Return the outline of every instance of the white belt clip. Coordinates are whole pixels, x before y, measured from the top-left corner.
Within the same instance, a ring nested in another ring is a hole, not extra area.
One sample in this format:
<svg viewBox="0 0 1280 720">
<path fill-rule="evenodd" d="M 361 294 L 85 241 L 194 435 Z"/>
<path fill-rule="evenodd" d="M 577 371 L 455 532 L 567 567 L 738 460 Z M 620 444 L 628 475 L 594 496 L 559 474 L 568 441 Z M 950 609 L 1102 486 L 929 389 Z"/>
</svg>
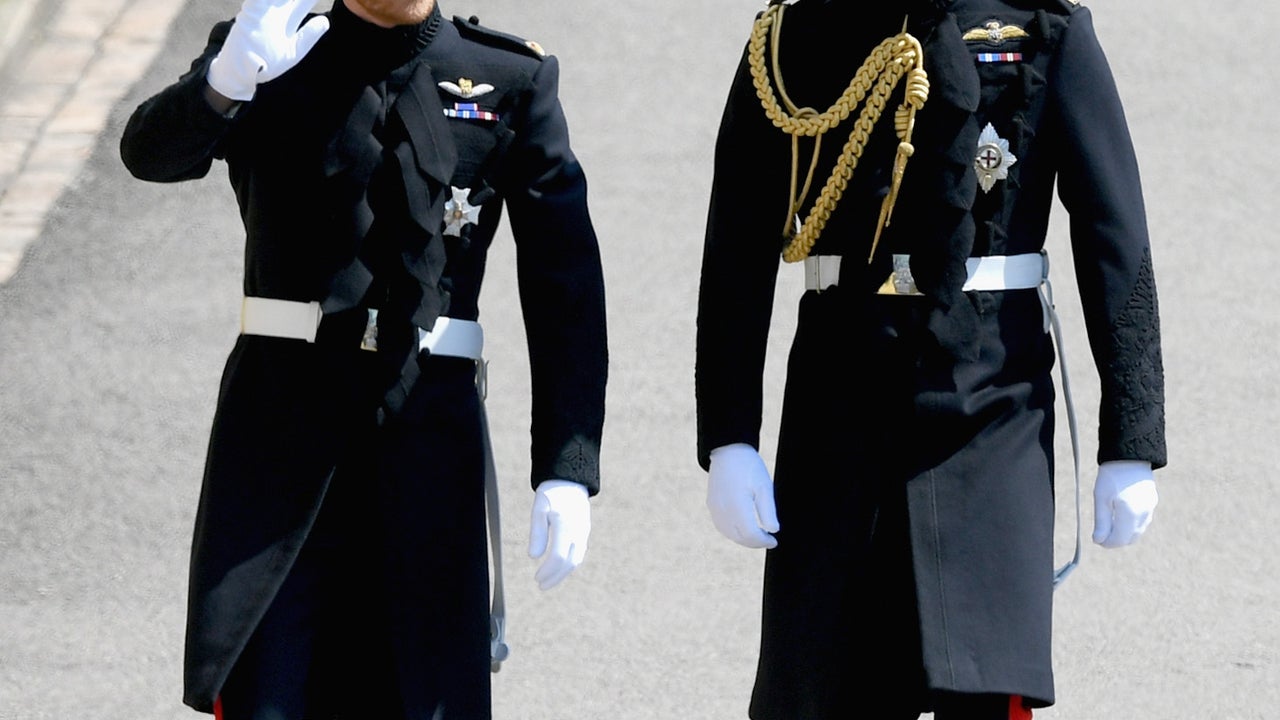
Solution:
<svg viewBox="0 0 1280 720">
<path fill-rule="evenodd" d="M 820 292 L 834 286 L 838 286 L 842 256 L 836 255 L 817 255 L 804 258 L 804 266 L 806 289 Z"/>
</svg>

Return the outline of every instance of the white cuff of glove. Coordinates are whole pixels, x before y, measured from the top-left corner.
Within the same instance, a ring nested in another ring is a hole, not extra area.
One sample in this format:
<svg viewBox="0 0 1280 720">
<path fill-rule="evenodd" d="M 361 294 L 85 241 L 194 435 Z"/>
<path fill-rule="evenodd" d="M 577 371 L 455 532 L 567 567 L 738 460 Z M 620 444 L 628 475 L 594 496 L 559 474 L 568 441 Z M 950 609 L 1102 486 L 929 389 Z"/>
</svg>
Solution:
<svg viewBox="0 0 1280 720">
<path fill-rule="evenodd" d="M 306 16 L 317 4 L 319 0 L 245 0 L 218 54 L 211 63 L 206 79 L 213 89 L 229 99 L 241 102 L 251 100 L 258 84 L 275 79 L 296 65 L 314 46 L 329 28 L 329 18 L 319 14 L 302 24 Z"/>
<path fill-rule="evenodd" d="M 1106 461 L 1099 466 L 1094 492 L 1095 509 L 1093 541 L 1107 548 L 1117 548 L 1133 544 L 1141 537 L 1151 522 L 1158 497 L 1151 464 L 1145 461 Z"/>
<path fill-rule="evenodd" d="M 716 448 L 711 452 L 706 503 L 714 525 L 721 534 L 737 543 L 749 548 L 775 548 L 778 540 L 770 533 L 778 533 L 779 527 L 773 492 L 773 483 L 763 460 L 755 448 L 745 443 L 736 443 Z"/>
<path fill-rule="evenodd" d="M 567 578 L 584 560 L 591 527 L 589 493 L 585 486 L 575 482 L 564 480 L 546 480 L 537 485 L 532 510 L 529 550 L 530 558 L 544 559 L 535 573 L 535 580 L 542 590 L 548 590 Z"/>
<path fill-rule="evenodd" d="M 237 102 L 246 102 L 252 99 L 256 93 L 258 73 L 262 65 L 257 58 L 249 54 L 230 53 L 225 45 L 222 52 L 212 60 L 206 79 L 210 87 L 224 97 Z"/>
</svg>

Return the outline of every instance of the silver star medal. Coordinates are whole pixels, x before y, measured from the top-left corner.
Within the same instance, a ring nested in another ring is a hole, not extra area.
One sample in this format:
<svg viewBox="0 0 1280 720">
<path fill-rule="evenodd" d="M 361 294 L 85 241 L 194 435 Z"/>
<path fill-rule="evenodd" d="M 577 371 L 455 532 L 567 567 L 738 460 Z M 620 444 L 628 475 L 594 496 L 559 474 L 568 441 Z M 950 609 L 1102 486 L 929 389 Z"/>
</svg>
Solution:
<svg viewBox="0 0 1280 720">
<path fill-rule="evenodd" d="M 465 226 L 476 224 L 479 218 L 480 207 L 469 203 L 470 190 L 465 188 L 452 187 L 452 199 L 446 202 L 445 213 L 445 227 L 444 234 L 452 236 L 460 236 Z"/>
<path fill-rule="evenodd" d="M 1007 178 L 1009 169 L 1018 159 L 1010 151 L 1009 142 L 998 135 L 992 124 L 988 123 L 979 136 L 977 154 L 975 155 L 974 166 L 978 176 L 980 186 L 984 193 L 990 192 L 996 182 Z"/>
</svg>

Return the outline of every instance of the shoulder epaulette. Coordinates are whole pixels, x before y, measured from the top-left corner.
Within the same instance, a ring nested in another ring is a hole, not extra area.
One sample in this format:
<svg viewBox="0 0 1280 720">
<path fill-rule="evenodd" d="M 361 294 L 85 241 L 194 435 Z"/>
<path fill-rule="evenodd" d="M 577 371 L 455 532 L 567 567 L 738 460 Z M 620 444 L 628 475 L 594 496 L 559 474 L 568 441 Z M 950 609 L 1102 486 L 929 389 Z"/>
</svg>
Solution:
<svg viewBox="0 0 1280 720">
<path fill-rule="evenodd" d="M 541 60 L 546 56 L 545 50 L 536 42 L 498 31 L 481 25 L 478 17 L 474 16 L 465 19 L 459 16 L 454 16 L 454 23 L 462 35 L 467 38 L 491 46 L 496 47 Z"/>
<path fill-rule="evenodd" d="M 1026 10 L 1030 11 L 1043 10 L 1053 13 L 1065 15 L 1072 13 L 1081 7 L 1081 0 L 1003 0 L 1003 4 L 1010 6 L 1015 10 Z M 1001 4 L 1001 0 L 997 0 L 997 4 Z"/>
</svg>

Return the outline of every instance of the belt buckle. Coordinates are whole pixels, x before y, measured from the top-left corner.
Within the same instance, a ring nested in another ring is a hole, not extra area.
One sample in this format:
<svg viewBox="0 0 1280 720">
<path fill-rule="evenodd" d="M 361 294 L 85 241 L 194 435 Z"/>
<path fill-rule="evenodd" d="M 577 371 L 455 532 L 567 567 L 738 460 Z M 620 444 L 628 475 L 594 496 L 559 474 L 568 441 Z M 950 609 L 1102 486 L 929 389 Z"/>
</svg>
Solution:
<svg viewBox="0 0 1280 720">
<path fill-rule="evenodd" d="M 378 310 L 370 307 L 367 311 L 367 317 L 366 326 L 359 346 L 361 350 L 373 352 L 377 352 L 378 348 L 377 341 L 377 324 Z"/>
<path fill-rule="evenodd" d="M 881 295 L 904 296 L 919 296 L 923 295 L 916 286 L 910 267 L 910 256 L 906 254 L 894 254 L 892 258 L 893 268 L 890 274 L 877 291 Z"/>
</svg>

